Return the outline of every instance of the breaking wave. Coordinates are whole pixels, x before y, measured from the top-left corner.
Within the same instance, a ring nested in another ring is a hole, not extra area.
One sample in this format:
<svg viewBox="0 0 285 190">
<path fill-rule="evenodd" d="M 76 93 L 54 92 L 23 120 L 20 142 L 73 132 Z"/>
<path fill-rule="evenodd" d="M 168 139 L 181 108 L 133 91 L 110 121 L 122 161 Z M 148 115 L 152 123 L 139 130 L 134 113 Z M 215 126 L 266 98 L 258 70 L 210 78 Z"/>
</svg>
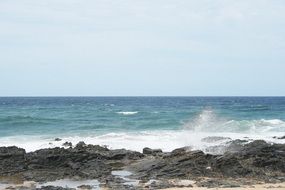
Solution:
<svg viewBox="0 0 285 190">
<path fill-rule="evenodd" d="M 134 115 L 138 113 L 139 112 L 135 111 L 131 112 L 132 111 L 127 112 L 121 111 L 122 112 L 117 112 L 118 114 L 123 115 Z"/>
<path fill-rule="evenodd" d="M 65 142 L 70 142 L 74 145 L 79 142 L 83 141 L 88 144 L 92 144 L 105 145 L 112 149 L 123 148 L 132 150 L 141 151 L 145 147 L 156 148 L 160 148 L 164 151 L 171 151 L 176 148 L 187 146 L 189 146 L 193 149 L 205 150 L 216 143 L 224 143 L 230 140 L 241 139 L 251 140 L 262 139 L 271 142 L 285 143 L 284 139 L 272 138 L 275 136 L 284 136 L 285 130 L 285 121 L 278 119 L 241 120 L 230 120 L 218 115 L 212 110 L 204 110 L 190 121 L 183 124 L 181 128 L 172 130 L 154 129 L 147 131 L 140 130 L 136 131 L 115 131 L 109 130 L 103 134 L 92 131 L 79 131 L 75 134 L 59 133 L 55 136 L 53 134 L 30 136 L 31 135 L 8 136 L 0 138 L 0 146 L 18 146 L 24 148 L 28 151 L 32 151 L 43 148 L 50 148 L 60 146 Z M 128 115 L 133 115 L 139 112 L 117 112 L 117 114 Z M 212 140 L 222 139 L 220 141 L 214 142 L 204 141 L 208 136 Z M 20 120 L 29 120 L 32 118 L 20 118 Z M 61 141 L 54 141 L 55 138 L 61 138 Z"/>
<path fill-rule="evenodd" d="M 224 118 L 220 117 L 217 116 L 214 111 L 210 110 L 205 110 L 200 114 L 195 118 L 195 119 L 184 124 L 183 128 L 186 130 L 191 130 L 197 132 L 222 132 L 245 133 L 255 133 L 259 134 L 269 132 L 285 132 L 285 122 L 279 119 L 275 119 L 245 120 L 228 120 Z"/>
</svg>

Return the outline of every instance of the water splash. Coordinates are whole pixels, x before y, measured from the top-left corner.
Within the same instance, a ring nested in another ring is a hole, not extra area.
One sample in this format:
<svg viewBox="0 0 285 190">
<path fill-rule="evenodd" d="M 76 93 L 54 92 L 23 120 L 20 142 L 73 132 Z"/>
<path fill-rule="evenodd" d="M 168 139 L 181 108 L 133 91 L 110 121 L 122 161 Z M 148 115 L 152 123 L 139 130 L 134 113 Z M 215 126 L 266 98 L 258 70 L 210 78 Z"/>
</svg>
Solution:
<svg viewBox="0 0 285 190">
<path fill-rule="evenodd" d="M 208 132 L 213 133 L 228 132 L 239 133 L 260 134 L 270 132 L 285 132 L 285 122 L 279 119 L 272 119 L 268 120 L 264 119 L 256 120 L 229 120 L 218 115 L 212 110 L 204 110 L 192 120 L 187 122 L 183 127 L 186 130 L 190 130 L 194 132 Z"/>
</svg>

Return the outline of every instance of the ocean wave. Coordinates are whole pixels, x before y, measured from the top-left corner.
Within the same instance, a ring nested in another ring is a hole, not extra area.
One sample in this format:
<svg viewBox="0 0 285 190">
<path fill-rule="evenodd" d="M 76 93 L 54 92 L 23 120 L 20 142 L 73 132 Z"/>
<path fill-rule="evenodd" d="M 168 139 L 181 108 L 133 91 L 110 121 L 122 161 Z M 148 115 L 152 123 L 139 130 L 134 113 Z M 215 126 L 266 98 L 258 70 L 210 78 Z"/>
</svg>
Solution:
<svg viewBox="0 0 285 190">
<path fill-rule="evenodd" d="M 11 125 L 26 124 L 46 124 L 58 122 L 60 120 L 49 118 L 36 117 L 28 116 L 21 116 L 17 115 L 15 116 L 9 116 L 1 118 L 0 119 L 0 125 L 3 124 L 8 125 L 6 124 Z"/>
<path fill-rule="evenodd" d="M 203 110 L 197 117 L 190 121 L 184 124 L 183 128 L 187 130 L 190 130 L 198 132 L 200 131 L 209 132 L 225 132 L 246 133 L 255 133 L 278 132 L 285 132 L 285 121 L 278 119 L 270 119 L 248 120 L 228 120 L 215 114 L 215 112 L 211 110 Z"/>
<path fill-rule="evenodd" d="M 131 150 L 139 151 L 141 152 L 143 148 L 147 147 L 154 148 L 160 148 L 164 151 L 171 151 L 177 148 L 188 146 L 195 150 L 202 150 L 207 151 L 208 147 L 210 147 L 224 143 L 237 139 L 247 140 L 251 139 L 252 140 L 262 139 L 270 142 L 285 143 L 285 139 L 274 139 L 273 136 L 280 136 L 282 133 L 271 133 L 257 134 L 222 132 L 213 133 L 211 132 L 197 132 L 186 130 L 159 130 L 155 131 L 128 132 L 110 133 L 100 135 L 90 134 L 86 136 L 77 135 L 71 136 L 24 136 L 4 137 L 0 138 L 0 146 L 16 146 L 25 148 L 28 152 L 44 148 L 48 148 L 61 147 L 64 142 L 70 142 L 74 145 L 83 140 L 87 144 L 91 144 L 105 146 L 112 149 L 118 149 L 123 148 Z M 217 139 L 218 136 L 220 140 L 210 142 L 205 140 L 205 138 L 212 139 Z M 54 141 L 56 137 L 63 139 L 60 141 Z"/>
<path fill-rule="evenodd" d="M 133 112 L 129 111 L 124 111 L 126 112 L 122 111 L 121 112 L 117 112 L 118 114 L 123 115 L 134 115 L 138 113 L 137 111 L 131 111 Z"/>
</svg>

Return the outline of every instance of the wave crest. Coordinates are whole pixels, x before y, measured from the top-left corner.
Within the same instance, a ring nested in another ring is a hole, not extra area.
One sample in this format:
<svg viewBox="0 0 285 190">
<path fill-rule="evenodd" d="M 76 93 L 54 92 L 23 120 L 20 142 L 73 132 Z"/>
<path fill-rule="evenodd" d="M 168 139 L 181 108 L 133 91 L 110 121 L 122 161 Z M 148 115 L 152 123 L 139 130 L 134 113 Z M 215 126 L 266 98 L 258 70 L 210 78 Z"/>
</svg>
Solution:
<svg viewBox="0 0 285 190">
<path fill-rule="evenodd" d="M 245 133 L 243 132 L 251 133 L 255 133 L 278 132 L 285 132 L 285 122 L 279 119 L 274 119 L 244 120 L 228 120 L 224 118 L 220 117 L 219 117 L 211 110 L 204 110 L 193 120 L 187 123 L 182 127 L 187 130 L 191 130 L 197 132 L 224 132 Z"/>
<path fill-rule="evenodd" d="M 123 115 L 134 115 L 138 113 L 137 111 L 132 111 L 134 112 L 128 111 L 129 112 L 120 111 L 122 112 L 117 112 L 118 114 Z"/>
</svg>

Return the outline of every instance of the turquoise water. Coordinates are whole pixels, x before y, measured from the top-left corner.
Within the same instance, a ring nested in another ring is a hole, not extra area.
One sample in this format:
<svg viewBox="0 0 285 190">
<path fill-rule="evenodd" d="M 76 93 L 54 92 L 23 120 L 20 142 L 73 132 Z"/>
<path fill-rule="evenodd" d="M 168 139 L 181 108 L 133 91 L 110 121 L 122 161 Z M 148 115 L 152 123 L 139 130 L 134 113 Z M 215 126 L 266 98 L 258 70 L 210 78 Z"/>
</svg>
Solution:
<svg viewBox="0 0 285 190">
<path fill-rule="evenodd" d="M 212 134 L 219 135 L 256 136 L 266 138 L 275 135 L 285 135 L 285 97 L 63 97 L 3 98 L 0 99 L 0 145 L 23 144 L 31 142 L 25 146 L 34 147 L 37 141 L 39 144 L 57 137 L 72 141 L 80 139 L 89 141 L 93 143 L 103 143 L 113 145 L 118 143 L 118 137 L 122 137 L 121 142 L 122 146 L 131 138 L 132 142 L 136 143 L 136 138 L 147 143 L 152 142 L 158 146 L 161 135 L 166 135 L 165 138 L 170 138 L 168 143 L 175 141 L 170 136 L 178 133 L 201 134 L 207 135 Z M 187 143 L 181 143 L 181 145 L 187 145 Z"/>
</svg>

